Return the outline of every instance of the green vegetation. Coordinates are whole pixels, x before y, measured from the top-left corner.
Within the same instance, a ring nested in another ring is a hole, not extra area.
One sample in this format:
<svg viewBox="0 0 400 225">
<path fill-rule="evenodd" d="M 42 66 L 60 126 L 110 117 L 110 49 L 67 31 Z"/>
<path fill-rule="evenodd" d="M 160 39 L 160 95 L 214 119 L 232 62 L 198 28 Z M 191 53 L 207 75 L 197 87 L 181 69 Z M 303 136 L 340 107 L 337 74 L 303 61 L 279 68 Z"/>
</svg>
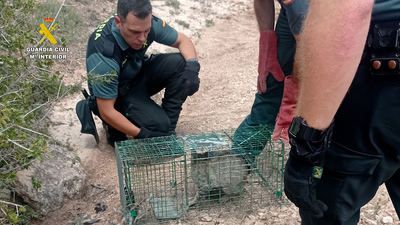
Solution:
<svg viewBox="0 0 400 225">
<path fill-rule="evenodd" d="M 57 29 L 52 33 L 58 42 L 56 47 L 64 47 L 76 37 L 75 32 L 79 22 L 79 18 L 72 10 L 53 3 L 44 3 L 40 6 L 33 0 L 0 0 L 0 125 L 0 190 L 11 189 L 18 170 L 27 168 L 33 160 L 41 158 L 48 149 L 49 136 L 47 135 L 46 114 L 51 105 L 70 92 L 75 91 L 77 87 L 68 87 L 63 84 L 58 72 L 52 71 L 53 60 L 31 59 L 27 48 L 37 47 L 48 48 L 53 47 L 48 41 L 38 44 L 42 36 L 39 32 L 39 23 L 51 25 L 43 19 L 56 17 L 54 23 L 57 23 Z M 0 199 L 0 224 L 27 224 L 35 214 L 28 207 L 5 200 Z M 31 178 L 34 188 L 39 189 L 41 185 L 37 179 Z"/>
<path fill-rule="evenodd" d="M 189 28 L 190 26 L 190 24 L 182 20 L 176 19 L 176 21 L 175 22 L 185 28 Z"/>
<path fill-rule="evenodd" d="M 80 33 L 78 28 L 81 24 L 80 17 L 76 12 L 73 7 L 62 7 L 60 10 L 60 4 L 53 0 L 47 0 L 45 3 L 38 5 L 38 8 L 35 13 L 35 26 L 40 23 L 44 23 L 43 19 L 47 17 L 55 17 L 59 9 L 60 11 L 57 17 L 56 22 L 58 24 L 57 29 L 55 32 L 61 43 L 64 48 L 66 43 L 70 43 L 78 40 L 85 36 Z"/>
<path fill-rule="evenodd" d="M 180 4 L 179 0 L 166 0 L 165 5 L 168 6 L 172 7 L 174 10 L 178 10 L 180 8 Z"/>
<path fill-rule="evenodd" d="M 206 19 L 205 21 L 206 27 L 210 27 L 214 25 L 214 21 L 211 19 Z"/>
</svg>

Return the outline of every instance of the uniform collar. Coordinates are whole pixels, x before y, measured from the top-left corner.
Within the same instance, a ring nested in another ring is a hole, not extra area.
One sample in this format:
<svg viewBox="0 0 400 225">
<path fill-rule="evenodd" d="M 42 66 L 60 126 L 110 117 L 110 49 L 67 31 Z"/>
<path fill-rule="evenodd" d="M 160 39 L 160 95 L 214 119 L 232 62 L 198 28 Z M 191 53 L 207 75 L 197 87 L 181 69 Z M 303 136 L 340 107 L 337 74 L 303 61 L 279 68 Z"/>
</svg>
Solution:
<svg viewBox="0 0 400 225">
<path fill-rule="evenodd" d="M 125 41 L 121 35 L 120 31 L 117 27 L 115 23 L 115 19 L 112 23 L 112 29 L 111 27 L 112 33 L 113 35 L 117 42 L 117 43 L 122 50 L 124 51 L 128 49 L 129 47 L 129 46 L 126 41 Z"/>
</svg>

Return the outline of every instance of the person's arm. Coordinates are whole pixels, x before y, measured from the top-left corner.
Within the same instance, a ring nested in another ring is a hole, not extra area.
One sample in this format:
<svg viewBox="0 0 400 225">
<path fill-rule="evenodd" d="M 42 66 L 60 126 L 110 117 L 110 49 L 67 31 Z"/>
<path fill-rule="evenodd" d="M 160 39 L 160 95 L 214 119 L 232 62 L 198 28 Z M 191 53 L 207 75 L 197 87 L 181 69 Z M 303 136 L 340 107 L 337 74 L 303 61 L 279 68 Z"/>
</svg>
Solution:
<svg viewBox="0 0 400 225">
<path fill-rule="evenodd" d="M 179 49 L 180 52 L 185 60 L 193 59 L 197 59 L 197 54 L 193 43 L 190 38 L 181 32 L 179 32 L 162 19 L 155 16 L 153 16 L 152 30 L 155 32 L 155 41 L 162 44 Z"/>
<path fill-rule="evenodd" d="M 373 0 L 353 0 L 355 1 L 341 0 L 334 1 L 328 0 L 320 0 L 316 1 L 311 1 L 309 13 L 305 23 L 304 30 L 298 44 L 296 59 L 297 68 L 299 69 L 300 89 L 297 108 L 297 114 L 305 119 L 310 127 L 323 130 L 329 126 L 353 79 L 360 61 L 368 30 L 372 12 Z"/>
<path fill-rule="evenodd" d="M 94 52 L 88 57 L 86 62 L 89 79 L 88 81 L 92 88 L 93 94 L 96 98 L 97 105 L 101 118 L 108 124 L 114 128 L 132 137 L 136 137 L 140 130 L 140 129 L 133 124 L 114 108 L 114 104 L 118 95 L 118 78 L 116 71 L 120 71 L 119 64 L 115 60 L 109 57 L 105 57 L 102 53 Z"/>
<path fill-rule="evenodd" d="M 189 38 L 184 34 L 180 32 L 179 31 L 178 36 L 176 41 L 172 47 L 178 48 L 185 60 L 193 59 L 197 59 L 197 54 L 194 45 L 191 40 L 190 38 Z"/>
<path fill-rule="evenodd" d="M 182 72 L 183 74 L 182 78 L 184 79 L 183 86 L 182 88 L 184 89 L 185 95 L 190 96 L 197 92 L 199 88 L 200 83 L 199 74 L 200 69 L 200 65 L 197 58 L 197 54 L 194 45 L 191 40 L 191 39 L 182 33 L 178 32 L 164 21 L 154 16 L 153 25 L 153 29 L 155 33 L 155 41 L 162 44 L 173 47 L 178 48 L 185 61 L 185 66 Z"/>
<path fill-rule="evenodd" d="M 182 33 L 178 33 L 177 41 L 171 46 L 178 48 L 181 54 L 186 61 L 184 70 L 183 71 L 183 76 L 182 76 L 184 80 L 183 84 L 183 88 L 186 96 L 191 96 L 199 90 L 200 83 L 199 74 L 200 69 L 200 65 L 198 61 L 196 51 L 194 46 L 191 40 L 187 36 Z"/>
<path fill-rule="evenodd" d="M 116 99 L 110 99 L 98 98 L 97 96 L 96 100 L 100 115 L 103 120 L 108 124 L 119 131 L 124 133 L 129 136 L 135 137 L 139 134 L 140 130 L 141 129 L 137 127 L 133 124 L 124 116 L 118 111 L 114 108 L 114 106 Z"/>
<path fill-rule="evenodd" d="M 265 93 L 267 90 L 267 79 L 270 73 L 277 81 L 284 81 L 284 75 L 278 61 L 277 50 L 277 36 L 274 31 L 275 11 L 274 0 L 254 0 L 254 8 L 259 29 L 260 33 L 259 44 L 258 72 L 257 85 L 257 89 L 259 93 Z"/>
<path fill-rule="evenodd" d="M 275 13 L 274 0 L 254 0 L 254 8 L 258 25 L 259 29 L 260 32 L 267 31 L 274 31 Z"/>
</svg>

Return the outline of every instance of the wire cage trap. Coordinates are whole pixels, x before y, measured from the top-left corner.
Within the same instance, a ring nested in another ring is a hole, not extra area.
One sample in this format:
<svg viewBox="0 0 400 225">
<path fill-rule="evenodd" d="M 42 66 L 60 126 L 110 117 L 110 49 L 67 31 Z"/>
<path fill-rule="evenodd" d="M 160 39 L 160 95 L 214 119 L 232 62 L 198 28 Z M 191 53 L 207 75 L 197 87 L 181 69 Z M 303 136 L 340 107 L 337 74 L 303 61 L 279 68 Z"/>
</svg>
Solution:
<svg viewBox="0 0 400 225">
<path fill-rule="evenodd" d="M 226 131 L 187 135 L 178 137 L 170 136 L 120 142 L 116 144 L 117 163 L 121 202 L 128 224 L 139 223 L 143 221 L 157 223 L 170 219 L 182 218 L 190 210 L 203 210 L 221 208 L 229 206 L 241 208 L 260 207 L 273 199 L 281 199 L 283 190 L 284 143 L 272 143 L 270 139 L 271 131 L 268 127 L 254 127 L 254 128 L 238 131 Z"/>
</svg>

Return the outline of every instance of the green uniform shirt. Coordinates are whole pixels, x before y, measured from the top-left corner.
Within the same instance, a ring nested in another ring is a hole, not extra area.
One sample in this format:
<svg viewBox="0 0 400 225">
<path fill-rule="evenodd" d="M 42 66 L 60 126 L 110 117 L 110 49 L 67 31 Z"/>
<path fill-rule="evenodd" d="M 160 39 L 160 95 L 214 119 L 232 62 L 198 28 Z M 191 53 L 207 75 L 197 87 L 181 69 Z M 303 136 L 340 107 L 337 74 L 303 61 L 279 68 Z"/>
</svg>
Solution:
<svg viewBox="0 0 400 225">
<path fill-rule="evenodd" d="M 122 83 L 131 81 L 137 75 L 141 68 L 145 55 L 146 51 L 153 41 L 170 46 L 176 42 L 179 33 L 162 20 L 154 16 L 152 17 L 152 26 L 145 44 L 140 50 L 135 50 L 129 47 L 125 40 L 124 40 L 115 24 L 114 16 L 99 25 L 89 38 L 86 59 L 86 64 L 88 75 L 88 84 L 90 93 L 95 96 L 106 99 L 116 99 L 118 96 L 118 88 Z"/>
</svg>

